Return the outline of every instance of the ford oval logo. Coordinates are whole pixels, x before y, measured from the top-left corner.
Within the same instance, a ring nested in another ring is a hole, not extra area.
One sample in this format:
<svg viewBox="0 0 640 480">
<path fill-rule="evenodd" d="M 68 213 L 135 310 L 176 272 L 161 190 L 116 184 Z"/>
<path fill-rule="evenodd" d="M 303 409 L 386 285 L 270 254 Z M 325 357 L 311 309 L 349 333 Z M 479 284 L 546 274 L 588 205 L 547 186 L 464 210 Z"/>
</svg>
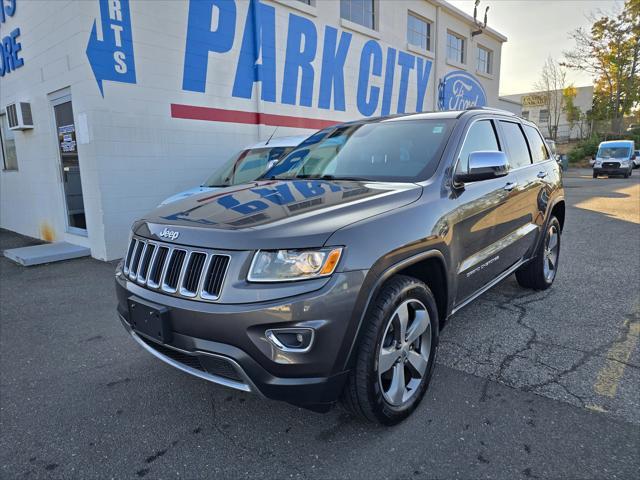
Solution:
<svg viewBox="0 0 640 480">
<path fill-rule="evenodd" d="M 484 88 L 474 76 L 464 71 L 459 70 L 448 73 L 442 80 L 440 87 L 439 104 L 440 110 L 464 110 L 473 106 L 481 107 L 486 105 L 486 94 Z"/>
<path fill-rule="evenodd" d="M 172 230 L 168 228 L 164 228 L 158 235 L 159 237 L 172 240 L 172 241 L 177 239 L 179 237 L 180 233 L 180 232 Z"/>
</svg>

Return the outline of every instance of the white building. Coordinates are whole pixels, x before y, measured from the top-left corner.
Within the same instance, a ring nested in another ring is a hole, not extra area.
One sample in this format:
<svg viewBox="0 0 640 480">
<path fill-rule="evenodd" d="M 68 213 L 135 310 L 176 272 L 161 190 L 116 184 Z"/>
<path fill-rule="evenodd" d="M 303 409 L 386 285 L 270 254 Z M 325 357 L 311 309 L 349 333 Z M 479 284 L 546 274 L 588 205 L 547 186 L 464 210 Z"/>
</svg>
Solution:
<svg viewBox="0 0 640 480">
<path fill-rule="evenodd" d="M 553 106 L 550 110 L 546 92 L 527 92 L 527 93 L 507 95 L 500 98 L 506 101 L 513 101 L 521 104 L 521 110 L 517 114 L 536 123 L 544 135 L 548 137 L 552 137 L 552 131 L 555 126 L 553 110 Z M 550 94 L 557 97 L 557 101 L 551 103 L 558 106 L 560 113 L 557 131 L 557 139 L 561 140 L 576 139 L 587 134 L 588 126 L 585 118 L 582 123 L 582 130 L 580 123 L 575 122 L 572 126 L 567 119 L 566 111 L 561 107 L 562 91 L 555 91 Z M 592 109 L 593 99 L 593 86 L 576 87 L 576 95 L 573 101 L 574 105 L 584 114 Z"/>
<path fill-rule="evenodd" d="M 479 33 L 472 17 L 441 0 L 193 0 L 189 1 L 85 0 L 5 0 L 1 1 L 0 101 L 3 169 L 0 174 L 0 227 L 50 241 L 65 241 L 89 247 L 95 259 L 120 258 L 133 220 L 145 214 L 167 195 L 197 185 L 232 153 L 271 134 L 278 125 L 278 135 L 309 133 L 330 124 L 368 116 L 481 105 L 497 106 L 501 47 L 506 38 L 488 27 Z"/>
</svg>

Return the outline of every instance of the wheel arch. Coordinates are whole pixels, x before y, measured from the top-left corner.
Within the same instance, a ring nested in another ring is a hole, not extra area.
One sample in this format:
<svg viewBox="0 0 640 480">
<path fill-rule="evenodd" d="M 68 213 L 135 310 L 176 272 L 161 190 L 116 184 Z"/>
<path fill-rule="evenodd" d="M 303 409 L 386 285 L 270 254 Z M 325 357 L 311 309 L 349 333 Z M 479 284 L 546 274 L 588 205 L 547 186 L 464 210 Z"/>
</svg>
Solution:
<svg viewBox="0 0 640 480">
<path fill-rule="evenodd" d="M 352 320 L 357 321 L 357 327 L 347 354 L 345 365 L 347 369 L 352 367 L 357 351 L 357 347 L 359 343 L 367 313 L 372 302 L 387 280 L 393 276 L 399 274 L 409 275 L 422 281 L 428 285 L 434 295 L 438 309 L 439 328 L 442 329 L 450 310 L 450 301 L 449 296 L 450 288 L 445 257 L 441 251 L 435 248 L 401 260 L 389 266 L 378 274 L 373 270 L 369 272 L 369 276 L 377 276 L 377 279 L 372 282 L 367 295 L 353 313 L 358 317 Z"/>
<path fill-rule="evenodd" d="M 560 224 L 561 231 L 564 229 L 566 209 L 565 199 L 561 199 L 554 203 L 550 211 L 552 215 L 557 217 Z"/>
</svg>

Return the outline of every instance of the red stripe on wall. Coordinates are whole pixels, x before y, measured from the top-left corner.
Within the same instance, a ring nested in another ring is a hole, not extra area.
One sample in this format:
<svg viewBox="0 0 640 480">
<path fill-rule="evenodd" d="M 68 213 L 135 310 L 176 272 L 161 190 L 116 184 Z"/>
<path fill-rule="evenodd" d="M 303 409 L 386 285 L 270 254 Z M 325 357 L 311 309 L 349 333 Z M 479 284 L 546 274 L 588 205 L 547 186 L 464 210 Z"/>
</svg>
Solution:
<svg viewBox="0 0 640 480">
<path fill-rule="evenodd" d="M 171 117 L 175 118 L 249 124 L 260 124 L 264 125 L 303 128 L 317 130 L 340 123 L 335 121 L 310 118 L 299 117 L 235 110 L 231 110 L 208 107 L 178 104 L 171 104 Z"/>
</svg>

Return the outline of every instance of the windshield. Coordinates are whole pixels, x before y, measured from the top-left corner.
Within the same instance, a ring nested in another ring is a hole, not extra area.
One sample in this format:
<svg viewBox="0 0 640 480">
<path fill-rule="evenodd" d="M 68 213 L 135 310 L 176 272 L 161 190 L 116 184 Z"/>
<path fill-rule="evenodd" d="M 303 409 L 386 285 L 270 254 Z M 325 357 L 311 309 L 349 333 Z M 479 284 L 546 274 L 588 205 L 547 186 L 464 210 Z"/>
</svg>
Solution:
<svg viewBox="0 0 640 480">
<path fill-rule="evenodd" d="M 431 176 L 435 170 L 454 121 L 454 119 L 439 120 L 404 120 L 348 125 L 327 129 L 317 133 L 303 142 L 283 160 L 267 172 L 263 177 L 268 179 L 319 178 L 335 180 L 358 180 L 412 182 L 423 180 Z"/>
<path fill-rule="evenodd" d="M 217 170 L 204 182 L 202 186 L 209 187 L 218 187 L 229 186 L 252 181 L 258 178 L 270 167 L 292 150 L 295 147 L 280 147 L 265 147 L 243 150 L 229 159 L 221 168 Z"/>
<path fill-rule="evenodd" d="M 630 148 L 626 147 L 603 147 L 599 149 L 597 156 L 601 158 L 609 158 L 624 159 L 630 157 Z"/>
</svg>

